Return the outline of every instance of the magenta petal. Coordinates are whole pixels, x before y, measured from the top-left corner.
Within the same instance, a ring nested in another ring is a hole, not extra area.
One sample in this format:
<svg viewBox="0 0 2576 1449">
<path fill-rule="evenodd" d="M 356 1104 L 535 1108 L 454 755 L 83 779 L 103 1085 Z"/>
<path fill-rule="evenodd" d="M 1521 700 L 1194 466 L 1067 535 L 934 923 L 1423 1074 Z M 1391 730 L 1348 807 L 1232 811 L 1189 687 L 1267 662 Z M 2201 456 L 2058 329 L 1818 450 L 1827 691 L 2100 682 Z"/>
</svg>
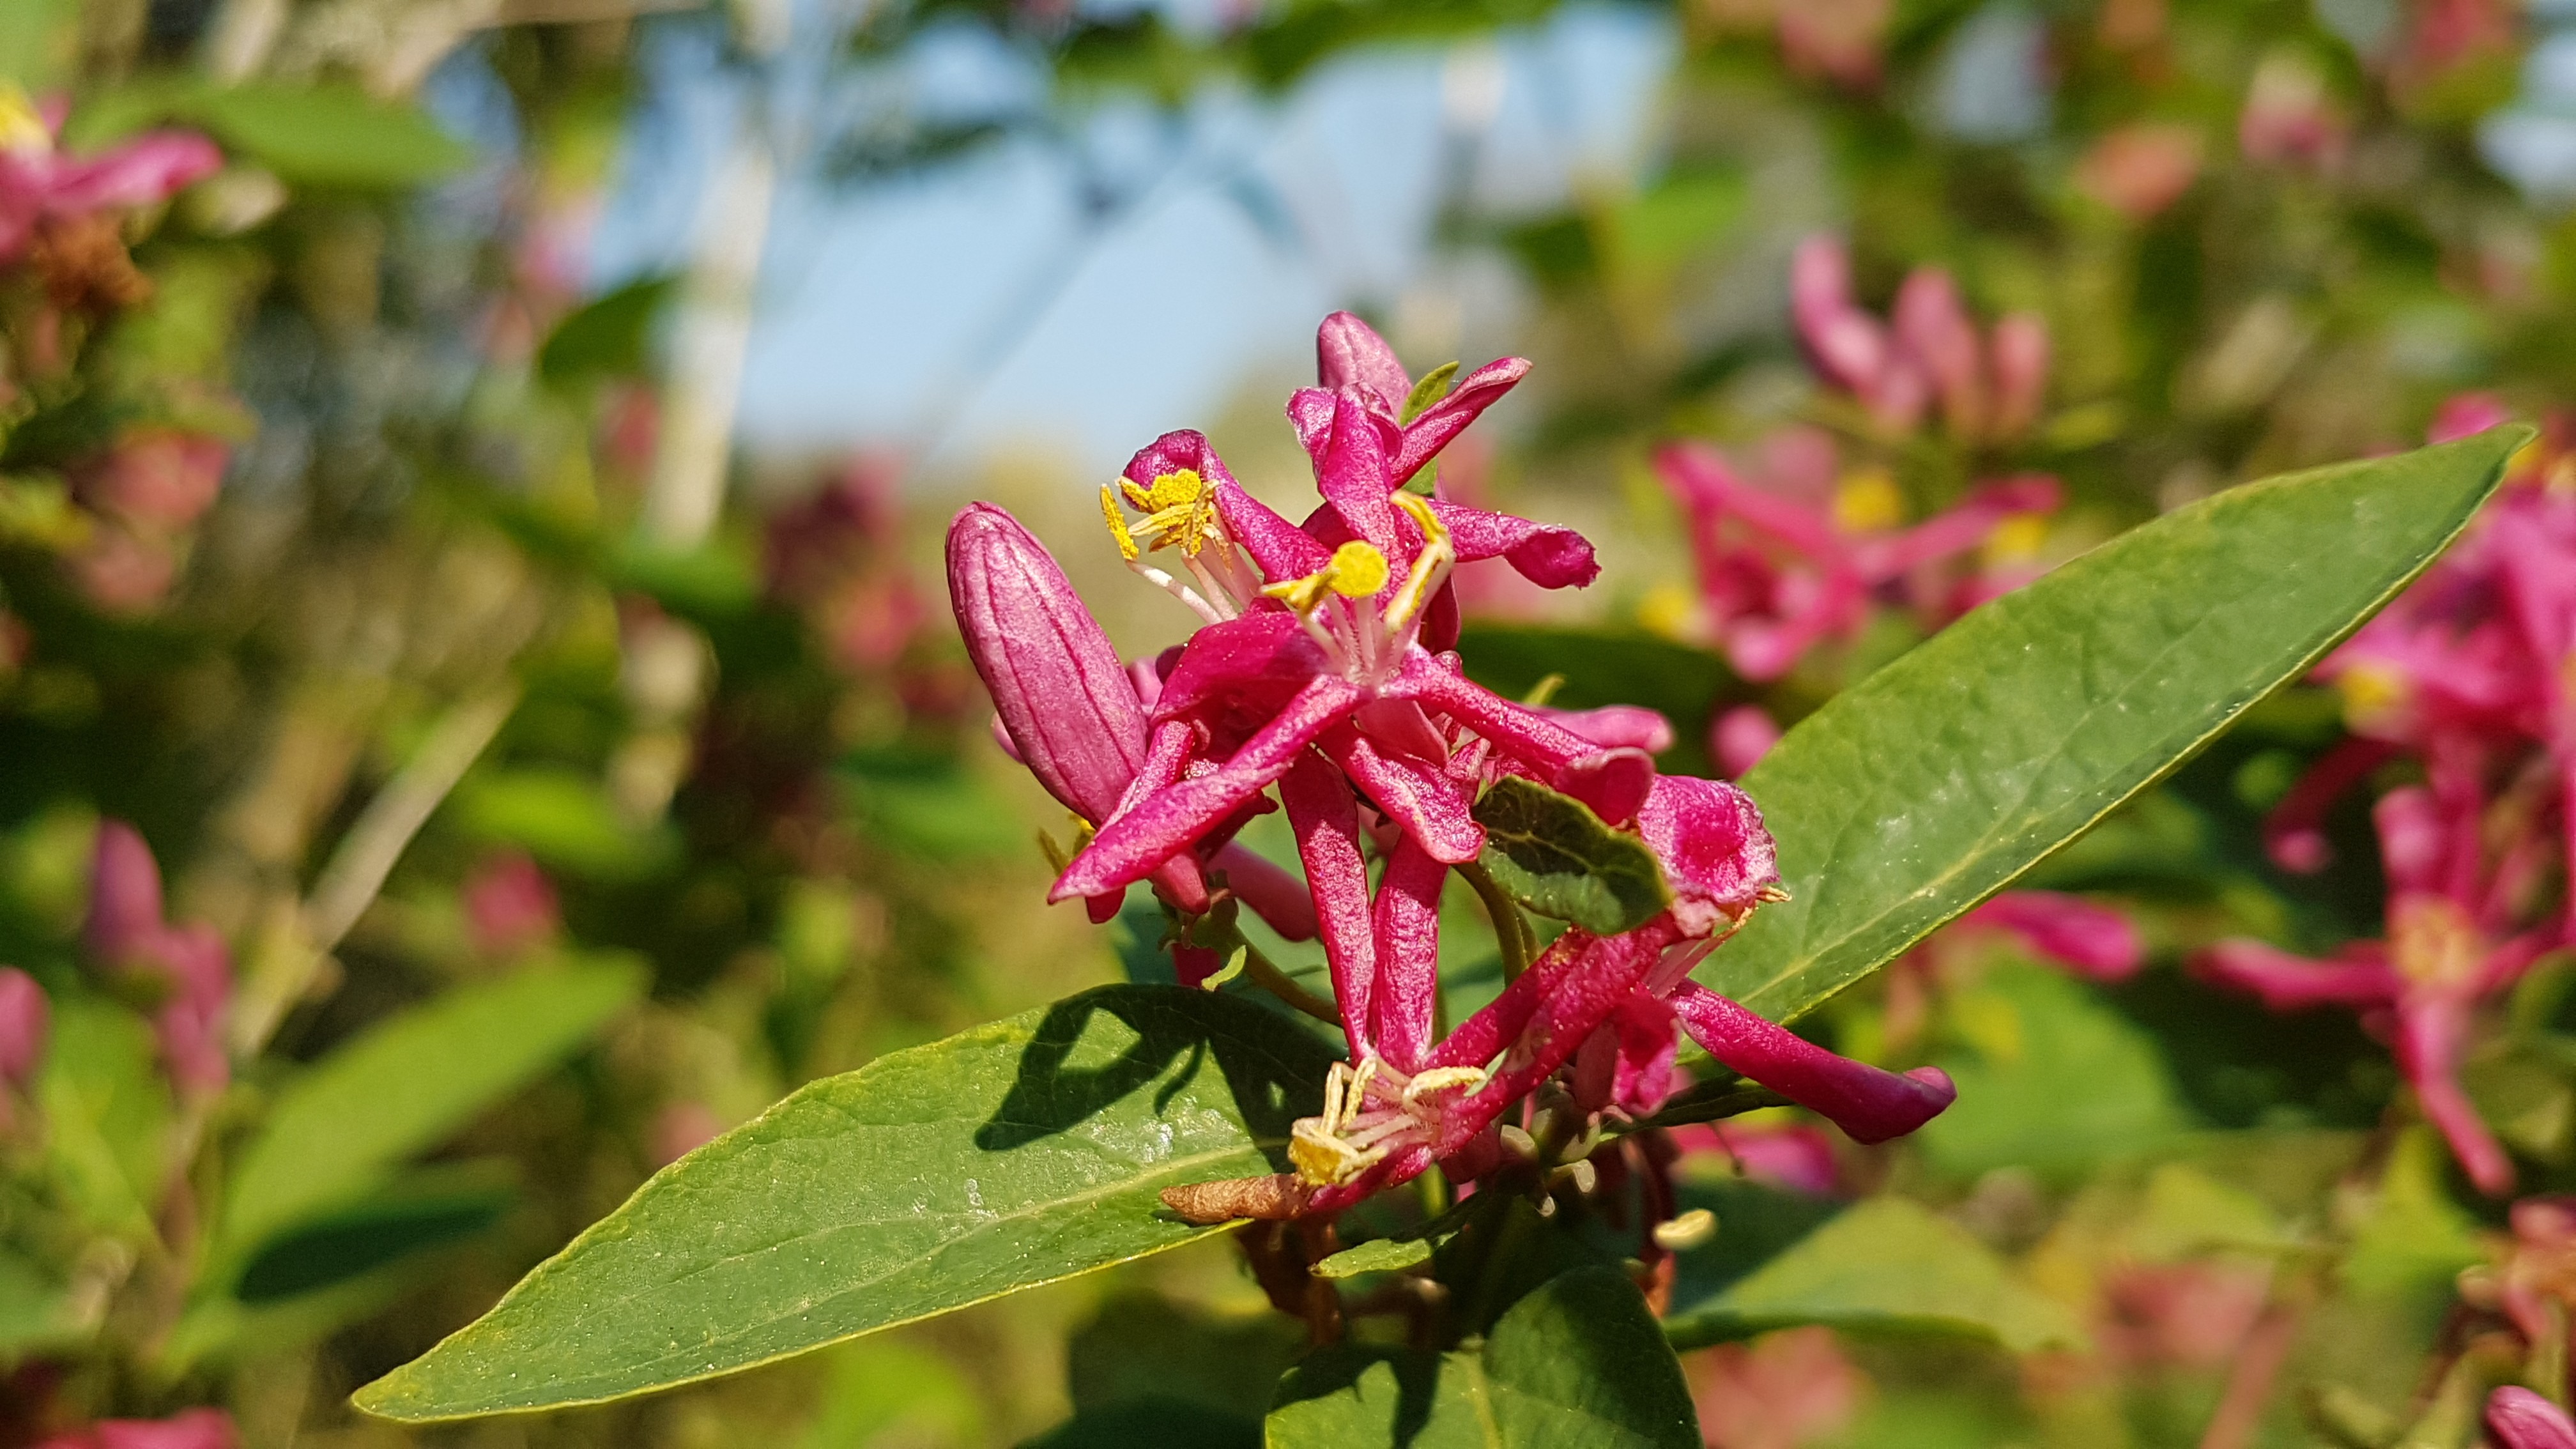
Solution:
<svg viewBox="0 0 2576 1449">
<path fill-rule="evenodd" d="M 1770 714 L 1759 704 L 1744 704 L 1726 710 L 1713 721 L 1710 733 L 1710 752 L 1721 770 L 1727 777 L 1741 779 L 1778 741 L 1783 732 Z"/>
<path fill-rule="evenodd" d="M 2490 1197 L 2510 1192 L 2516 1173 L 2458 1082 L 2457 1071 L 2469 1029 L 2466 1004 L 2450 997 L 2399 1003 L 2396 1054 L 2401 1071 L 2413 1087 L 2426 1117 L 2442 1135 L 2471 1182 Z"/>
<path fill-rule="evenodd" d="M 2019 938 L 2032 953 L 2071 968 L 2093 980 L 2116 983 L 2135 974 L 2144 961 L 2145 945 L 2136 927 L 2124 913 L 2071 895 L 2041 891 L 2015 891 L 1998 895 L 1961 917 L 1960 926 L 1983 926 L 2004 930 Z"/>
<path fill-rule="evenodd" d="M 1355 1060 L 1375 1046 L 1373 994 L 1376 980 L 1376 945 L 1366 866 L 1361 854 L 1357 804 L 1342 773 L 1315 751 L 1306 750 L 1280 780 L 1280 790 L 1308 882 L 1347 1037 Z"/>
<path fill-rule="evenodd" d="M 1525 764 L 1543 777 L 1551 776 L 1565 764 L 1598 753 L 1598 746 L 1526 707 L 1506 700 L 1427 659 L 1418 657 L 1407 664 L 1387 693 L 1394 696 L 1413 698 L 1445 712 L 1492 743 L 1501 752 Z"/>
<path fill-rule="evenodd" d="M 1230 842 L 1215 853 L 1210 865 L 1225 874 L 1225 887 L 1285 940 L 1299 942 L 1315 938 L 1319 925 L 1315 904 L 1302 880 L 1238 842 Z"/>
<path fill-rule="evenodd" d="M 1616 1073 L 1611 1094 L 1613 1104 L 1633 1116 L 1642 1117 L 1658 1110 L 1673 1089 L 1677 1043 L 1676 1016 L 1668 1003 L 1647 992 L 1636 992 L 1619 1005 L 1605 1029 L 1615 1032 L 1617 1043 Z"/>
<path fill-rule="evenodd" d="M 1396 484 L 1389 471 L 1388 422 L 1370 412 L 1356 389 L 1332 395 L 1334 406 L 1327 431 L 1306 441 L 1315 465 L 1318 490 L 1354 532 L 1384 553 L 1400 574 L 1414 552 L 1405 542 L 1415 536 L 1409 526 L 1400 530 L 1389 497 Z M 1302 390 L 1297 397 L 1310 399 L 1313 390 Z"/>
<path fill-rule="evenodd" d="M 1676 899 L 1671 913 L 1685 935 L 1709 936 L 1746 914 L 1758 903 L 1764 890 L 1779 883 L 1775 845 L 1750 797 L 1730 784 L 1690 776 L 1658 776 L 1637 821 L 1640 834 L 1661 862 Z"/>
<path fill-rule="evenodd" d="M 2319 871 L 2328 863 L 2330 850 L 2321 825 L 2329 808 L 2346 792 L 2363 781 L 2398 753 L 2395 744 L 2357 735 L 2341 741 L 2320 758 L 2267 815 L 2262 828 L 2267 857 L 2281 869 L 2304 874 Z"/>
<path fill-rule="evenodd" d="M 2508 1385 L 2495 1390 L 2488 1400 L 2484 1416 L 2487 1429 L 2496 1437 L 2502 1449 L 2576 1449 L 2576 1422 L 2548 1399 L 2524 1387 Z"/>
<path fill-rule="evenodd" d="M 1551 783 L 1558 790 L 1588 805 L 1605 822 L 1617 827 L 1631 822 L 1645 803 L 1656 777 L 1651 757 L 1638 748 L 1624 747 L 1596 751 L 1563 764 L 1554 774 Z"/>
<path fill-rule="evenodd" d="M 1502 557 L 1526 578 L 1544 588 L 1586 587 L 1598 577 L 1600 569 L 1592 544 L 1575 530 L 1494 512 L 1446 503 L 1434 503 L 1434 512 L 1449 530 L 1460 562 Z"/>
<path fill-rule="evenodd" d="M 1462 377 L 1446 396 L 1405 427 L 1390 470 L 1394 486 L 1407 481 L 1526 375 L 1531 365 L 1525 358 L 1503 358 L 1489 363 Z"/>
<path fill-rule="evenodd" d="M 155 944 L 164 928 L 161 877 L 148 844 L 131 824 L 108 818 L 98 825 L 92 856 L 90 905 L 83 930 L 83 943 L 91 955 L 110 967 L 130 964 Z"/>
<path fill-rule="evenodd" d="M 1383 870 L 1373 912 L 1379 971 L 1373 1005 L 1378 1050 L 1394 1066 L 1408 1073 L 1419 1069 L 1430 1050 L 1438 989 L 1439 899 L 1449 868 L 1409 839 L 1399 842 Z"/>
<path fill-rule="evenodd" d="M 1349 727 L 1336 727 L 1322 735 L 1320 746 L 1381 811 L 1404 830 L 1406 838 L 1443 864 L 1460 864 L 1477 858 L 1486 836 L 1470 814 L 1471 807 L 1464 788 L 1441 771 L 1411 759 L 1384 755 Z"/>
<path fill-rule="evenodd" d="M 1318 383 L 1327 392 L 1354 387 L 1375 398 L 1391 416 L 1402 409 L 1414 384 L 1392 348 L 1364 321 L 1348 311 L 1338 311 L 1325 318 L 1317 333 Z"/>
<path fill-rule="evenodd" d="M 2395 973 L 2378 954 L 2364 955 L 2354 948 L 2343 960 L 2321 961 L 2301 957 L 2255 940 L 2223 939 L 2194 958 L 2196 972 L 2213 981 L 2258 995 L 2271 1010 L 2286 1011 L 2331 1004 L 2361 1007 L 2384 1005 L 2394 1000 L 2400 984 Z"/>
<path fill-rule="evenodd" d="M 1744 1077 L 1779 1093 L 1832 1121 L 1857 1142 L 1876 1143 L 1909 1133 L 1947 1108 L 1956 1097 L 1956 1088 L 1937 1067 L 1922 1067 L 1901 1075 L 1830 1053 L 1697 983 L 1685 981 L 1669 997 L 1686 1030 L 1715 1058 Z"/>
<path fill-rule="evenodd" d="M 1672 747 L 1675 737 L 1671 723 L 1659 712 L 1638 706 L 1613 705 L 1580 711 L 1531 706 L 1543 717 L 1593 743 L 1608 748 L 1632 748 L 1656 755 Z"/>
<path fill-rule="evenodd" d="M 2433 792 L 2421 786 L 2407 786 L 2392 790 L 2375 803 L 2372 813 L 2390 893 L 2438 893 L 2442 889 L 2444 868 L 2449 863 L 2450 851 L 2444 822 Z"/>
<path fill-rule="evenodd" d="M 1657 963 L 1673 938 L 1668 927 L 1654 923 L 1618 937 L 1597 938 L 1578 928 L 1568 931 L 1494 1002 L 1450 1035 L 1430 1057 L 1431 1065 L 1481 1065 L 1508 1046 L 1501 1066 L 1486 1083 L 1445 1114 L 1438 1153 L 1455 1151 L 1555 1071 L 1616 1011 Z M 1476 1056 L 1476 1049 L 1499 1036 L 1492 1051 Z"/>
<path fill-rule="evenodd" d="M 972 661 L 988 687 L 1004 729 L 1032 774 L 1061 803 L 1095 823 L 1107 819 L 1144 761 L 1145 716 L 1118 656 L 1046 549 L 1006 511 L 980 502 L 962 511 L 952 523 L 946 549 L 951 600 Z"/>
<path fill-rule="evenodd" d="M 1293 614 L 1279 608 L 1267 608 L 1204 627 L 1192 635 L 1163 685 L 1155 706 L 1155 719 L 1168 720 L 1232 701 L 1274 706 L 1294 696 L 1311 679 L 1327 672 L 1327 660 Z"/>
<path fill-rule="evenodd" d="M 222 154 L 210 140 L 192 132 L 165 130 L 143 134 L 98 157 L 68 161 L 56 169 L 45 203 L 57 213 L 80 213 L 110 208 L 130 208 L 155 204 L 222 167 Z"/>
<path fill-rule="evenodd" d="M 1050 902 L 1103 892 L 1139 880 L 1161 861 L 1182 850 L 1285 772 L 1306 745 L 1360 702 L 1360 691 L 1337 678 L 1318 676 L 1217 771 L 1178 782 L 1141 801 L 1104 827 L 1058 880 L 1049 895 Z"/>
</svg>

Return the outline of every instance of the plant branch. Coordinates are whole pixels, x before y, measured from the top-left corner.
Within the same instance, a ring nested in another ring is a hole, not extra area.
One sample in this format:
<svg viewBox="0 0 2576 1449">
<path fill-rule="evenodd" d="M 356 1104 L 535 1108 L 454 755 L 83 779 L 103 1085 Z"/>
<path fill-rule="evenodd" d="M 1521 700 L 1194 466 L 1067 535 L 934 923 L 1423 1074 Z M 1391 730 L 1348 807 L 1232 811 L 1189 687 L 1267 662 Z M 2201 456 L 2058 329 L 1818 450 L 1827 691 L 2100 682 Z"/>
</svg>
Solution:
<svg viewBox="0 0 2576 1449">
<path fill-rule="evenodd" d="M 1502 960 L 1503 980 L 1507 986 L 1526 969 L 1534 955 L 1534 940 L 1517 904 L 1479 861 L 1470 861 L 1454 867 L 1474 890 L 1492 922 Z"/>
</svg>

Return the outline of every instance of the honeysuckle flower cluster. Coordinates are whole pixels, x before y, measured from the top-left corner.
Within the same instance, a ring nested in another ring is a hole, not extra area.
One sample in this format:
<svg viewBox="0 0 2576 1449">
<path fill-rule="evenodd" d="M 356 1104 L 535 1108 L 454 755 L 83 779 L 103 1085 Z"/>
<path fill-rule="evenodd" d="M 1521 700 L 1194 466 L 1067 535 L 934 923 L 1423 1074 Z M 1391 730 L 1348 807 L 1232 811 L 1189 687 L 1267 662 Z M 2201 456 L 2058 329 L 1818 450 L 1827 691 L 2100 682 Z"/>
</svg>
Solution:
<svg viewBox="0 0 2576 1449">
<path fill-rule="evenodd" d="M 90 906 L 83 930 L 83 946 L 98 969 L 112 979 L 128 982 L 155 998 L 155 1034 L 166 1071 L 181 1091 L 197 1096 L 218 1091 L 230 1081 L 230 1064 L 222 1034 L 232 986 L 230 951 L 213 927 L 204 923 L 173 924 L 165 920 L 161 874 L 148 844 L 131 825 L 115 820 L 101 821 L 93 851 Z"/>
<path fill-rule="evenodd" d="M 1792 258 L 1791 315 L 1812 367 L 1823 381 L 1852 395 L 1886 430 L 1911 434 L 1936 408 L 1951 439 L 1968 447 L 2009 442 L 2023 436 L 2040 417 L 2049 367 L 2050 345 L 2045 322 L 2033 313 L 2010 313 L 1982 335 L 1946 269 L 1915 267 L 1901 285 L 1885 321 L 1859 306 L 1852 293 L 1849 256 L 1842 243 L 1828 235 L 1803 241 Z"/>
<path fill-rule="evenodd" d="M 2308 960 L 2255 940 L 2225 940 L 2201 955 L 2201 970 L 2282 1010 L 2332 1004 L 2352 1007 L 2393 1043 L 2400 1068 L 2471 1180 L 2490 1194 L 2510 1189 L 2514 1170 L 2456 1080 L 2478 1010 L 2571 937 L 2570 861 L 2576 854 L 2576 588 L 2576 462 L 2544 441 L 2521 459 L 2466 538 L 2316 671 L 2342 692 L 2350 737 L 2323 756 L 2266 820 L 2266 846 L 2275 863 L 2294 872 L 2320 870 L 2330 854 L 2322 825 L 2334 802 L 2390 765 L 2410 764 L 2423 778 L 2382 795 L 2373 810 L 2389 901 L 2384 936 L 2348 943 L 2327 961 Z M 2505 419 L 2494 400 L 2471 395 L 2447 405 L 2432 431 L 2435 442 L 2480 431 Z"/>
<path fill-rule="evenodd" d="M 1312 463 L 1322 503 L 1294 524 L 1249 495 L 1200 433 L 1171 432 L 1139 452 L 1101 497 L 1106 530 L 1127 566 L 1198 617 L 1187 643 L 1147 663 L 1124 665 L 1044 547 L 999 507 L 971 505 L 952 524 L 947 551 L 952 602 L 1008 747 L 1081 823 L 1050 899 L 1084 899 L 1103 921 L 1144 881 L 1169 913 L 1182 980 L 1197 983 L 1246 950 L 1228 929 L 1238 901 L 1295 937 L 1320 936 L 1349 1053 L 1327 1084 L 1324 1111 L 1295 1124 L 1288 1173 L 1167 1192 L 1174 1209 L 1198 1220 L 1330 1213 L 1440 1164 L 1454 1178 L 1478 1178 L 1503 1157 L 1502 1118 L 1553 1079 L 1584 1112 L 1651 1113 L 1672 1089 L 1678 1028 L 1729 1068 L 1821 1113 L 1864 1142 L 1906 1133 L 1948 1105 L 1954 1089 L 1935 1068 L 1901 1076 L 1827 1053 L 1690 980 L 1688 972 L 1779 888 L 1772 842 L 1752 801 L 1729 783 L 1657 774 L 1651 751 L 1671 743 L 1669 726 L 1646 710 L 1555 713 L 1498 697 L 1463 674 L 1450 574 L 1459 562 L 1498 557 L 1540 587 L 1585 586 L 1599 569 L 1579 534 L 1410 489 L 1440 451 L 1527 372 L 1519 358 L 1413 380 L 1374 330 L 1338 313 L 1319 330 L 1319 385 L 1296 392 L 1286 411 Z M 1472 812 L 1480 793 L 1508 774 L 1552 787 L 1642 840 L 1663 866 L 1673 905 L 1636 929 L 1610 937 L 1569 928 L 1478 1013 L 1437 1033 L 1439 899 L 1452 870 L 1474 868 L 1486 840 Z M 1293 832 L 1302 882 L 1233 843 L 1248 818 L 1283 807 Z"/>
</svg>

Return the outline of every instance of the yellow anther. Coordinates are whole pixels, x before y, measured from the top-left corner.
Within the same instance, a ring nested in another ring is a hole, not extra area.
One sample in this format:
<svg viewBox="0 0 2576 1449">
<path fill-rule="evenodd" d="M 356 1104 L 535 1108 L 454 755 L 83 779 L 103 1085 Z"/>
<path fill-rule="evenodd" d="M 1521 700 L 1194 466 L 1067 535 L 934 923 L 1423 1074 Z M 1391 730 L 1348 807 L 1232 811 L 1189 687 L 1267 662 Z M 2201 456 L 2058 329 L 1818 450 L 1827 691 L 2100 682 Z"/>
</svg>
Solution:
<svg viewBox="0 0 2576 1449">
<path fill-rule="evenodd" d="M 1182 469 L 1155 477 L 1147 495 L 1154 511 L 1197 502 L 1204 491 L 1204 481 L 1195 470 Z"/>
<path fill-rule="evenodd" d="M 2001 522 L 1989 536 L 1983 548 L 1984 560 L 1991 565 L 2027 561 L 2037 556 L 2047 539 L 2050 524 L 2045 516 L 2037 513 L 2023 513 Z"/>
<path fill-rule="evenodd" d="M 2359 726 L 2384 717 L 2405 702 L 2410 692 L 2407 679 L 2394 669 L 2372 664 L 2361 664 L 2342 671 L 2333 681 L 2343 700 L 2348 721 Z"/>
<path fill-rule="evenodd" d="M 1423 531 L 1427 545 L 1436 547 L 1446 545 L 1449 539 L 1449 531 L 1429 501 L 1417 495 L 1399 490 L 1391 496 L 1391 501 L 1409 515 Z"/>
<path fill-rule="evenodd" d="M 1140 557 L 1140 550 L 1120 508 L 1117 488 L 1105 484 L 1101 490 L 1101 501 L 1104 518 L 1123 559 L 1132 563 Z"/>
<path fill-rule="evenodd" d="M 1904 498 L 1894 479 L 1884 469 L 1870 468 L 1855 471 L 1840 481 L 1833 502 L 1833 514 L 1836 525 L 1848 532 L 1881 532 L 1897 527 L 1904 519 Z"/>
<path fill-rule="evenodd" d="M 1464 1066 L 1428 1068 L 1414 1074 L 1403 1090 L 1402 1098 L 1408 1108 L 1422 1098 L 1438 1092 L 1462 1089 L 1472 1090 L 1483 1085 L 1488 1076 L 1482 1068 Z"/>
<path fill-rule="evenodd" d="M 52 136 L 42 117 L 22 89 L 13 83 L 0 82 L 0 150 L 23 154 L 40 154 L 52 150 Z"/>
<path fill-rule="evenodd" d="M 1150 540 L 1145 546 L 1154 550 L 1177 545 L 1185 555 L 1195 558 L 1220 527 L 1215 493 L 1195 470 L 1182 469 L 1159 475 L 1147 486 L 1123 477 L 1103 491 L 1103 512 L 1111 517 L 1113 532 L 1123 533 L 1122 550 L 1131 561 L 1135 558 L 1134 539 L 1140 535 Z M 1128 533 L 1115 505 L 1122 496 L 1127 506 L 1147 516 Z"/>
<path fill-rule="evenodd" d="M 1316 1186 L 1331 1186 L 1349 1182 L 1387 1155 L 1386 1147 L 1358 1148 L 1341 1138 L 1319 1118 L 1303 1118 L 1293 1124 L 1287 1153 L 1301 1180 Z"/>
<path fill-rule="evenodd" d="M 1385 621 L 1390 628 L 1401 629 L 1427 603 L 1455 560 L 1455 552 L 1449 532 L 1427 500 L 1399 491 L 1391 499 L 1414 519 L 1424 533 L 1424 545 L 1415 558 L 1407 579 L 1385 608 Z"/>
<path fill-rule="evenodd" d="M 2413 982 L 2435 987 L 2461 987 L 2476 981 L 2484 954 L 2476 925 L 2464 909 L 2446 897 L 2419 895 L 2401 898 L 2393 912 L 2389 941 L 2390 959 L 2400 975 Z"/>
<path fill-rule="evenodd" d="M 1371 597 L 1384 588 L 1391 574 L 1388 562 L 1380 550 L 1367 542 L 1355 540 L 1339 545 L 1327 570 L 1332 591 L 1348 598 Z"/>
</svg>

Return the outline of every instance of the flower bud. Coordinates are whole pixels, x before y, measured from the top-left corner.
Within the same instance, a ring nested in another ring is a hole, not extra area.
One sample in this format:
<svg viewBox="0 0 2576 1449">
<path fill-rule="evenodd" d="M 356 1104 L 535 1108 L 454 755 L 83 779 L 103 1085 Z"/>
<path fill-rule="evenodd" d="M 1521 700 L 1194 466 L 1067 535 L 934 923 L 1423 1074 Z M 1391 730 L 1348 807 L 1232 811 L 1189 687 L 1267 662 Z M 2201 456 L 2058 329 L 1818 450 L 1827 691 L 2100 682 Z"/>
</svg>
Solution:
<svg viewBox="0 0 2576 1449">
<path fill-rule="evenodd" d="M 100 821 L 93 850 L 90 906 L 83 932 L 83 944 L 103 965 L 118 966 L 130 963 L 147 952 L 163 928 L 163 905 L 160 873 L 149 846 L 131 824 L 112 819 Z"/>
<path fill-rule="evenodd" d="M 972 661 L 991 693 L 1002 726 L 1030 771 L 1055 799 L 1097 825 L 1112 814 L 1146 758 L 1146 723 L 1133 686 L 1110 642 L 1046 549 L 1006 511 L 980 502 L 960 512 L 949 532 L 947 559 L 952 603 Z"/>
<path fill-rule="evenodd" d="M 1920 1067 L 1901 1075 L 1840 1056 L 1803 1039 L 1721 995 L 1685 981 L 1669 999 L 1688 1032 L 1719 1061 L 1746 1078 L 1774 1090 L 1831 1121 L 1857 1142 L 1876 1143 L 1910 1133 L 1947 1108 L 1956 1097 L 1956 1086 L 1938 1067 Z"/>
<path fill-rule="evenodd" d="M 11 967 L 0 967 L 0 1087 L 24 1089 L 31 1083 L 43 1054 L 49 1027 L 49 1003 L 43 990 L 27 972 Z"/>
<path fill-rule="evenodd" d="M 2496 1389 L 2489 1399 L 2484 1416 L 2486 1425 L 2503 1449 L 2576 1449 L 2576 1421 L 2542 1396 L 2520 1386 L 2507 1386 Z"/>
</svg>

